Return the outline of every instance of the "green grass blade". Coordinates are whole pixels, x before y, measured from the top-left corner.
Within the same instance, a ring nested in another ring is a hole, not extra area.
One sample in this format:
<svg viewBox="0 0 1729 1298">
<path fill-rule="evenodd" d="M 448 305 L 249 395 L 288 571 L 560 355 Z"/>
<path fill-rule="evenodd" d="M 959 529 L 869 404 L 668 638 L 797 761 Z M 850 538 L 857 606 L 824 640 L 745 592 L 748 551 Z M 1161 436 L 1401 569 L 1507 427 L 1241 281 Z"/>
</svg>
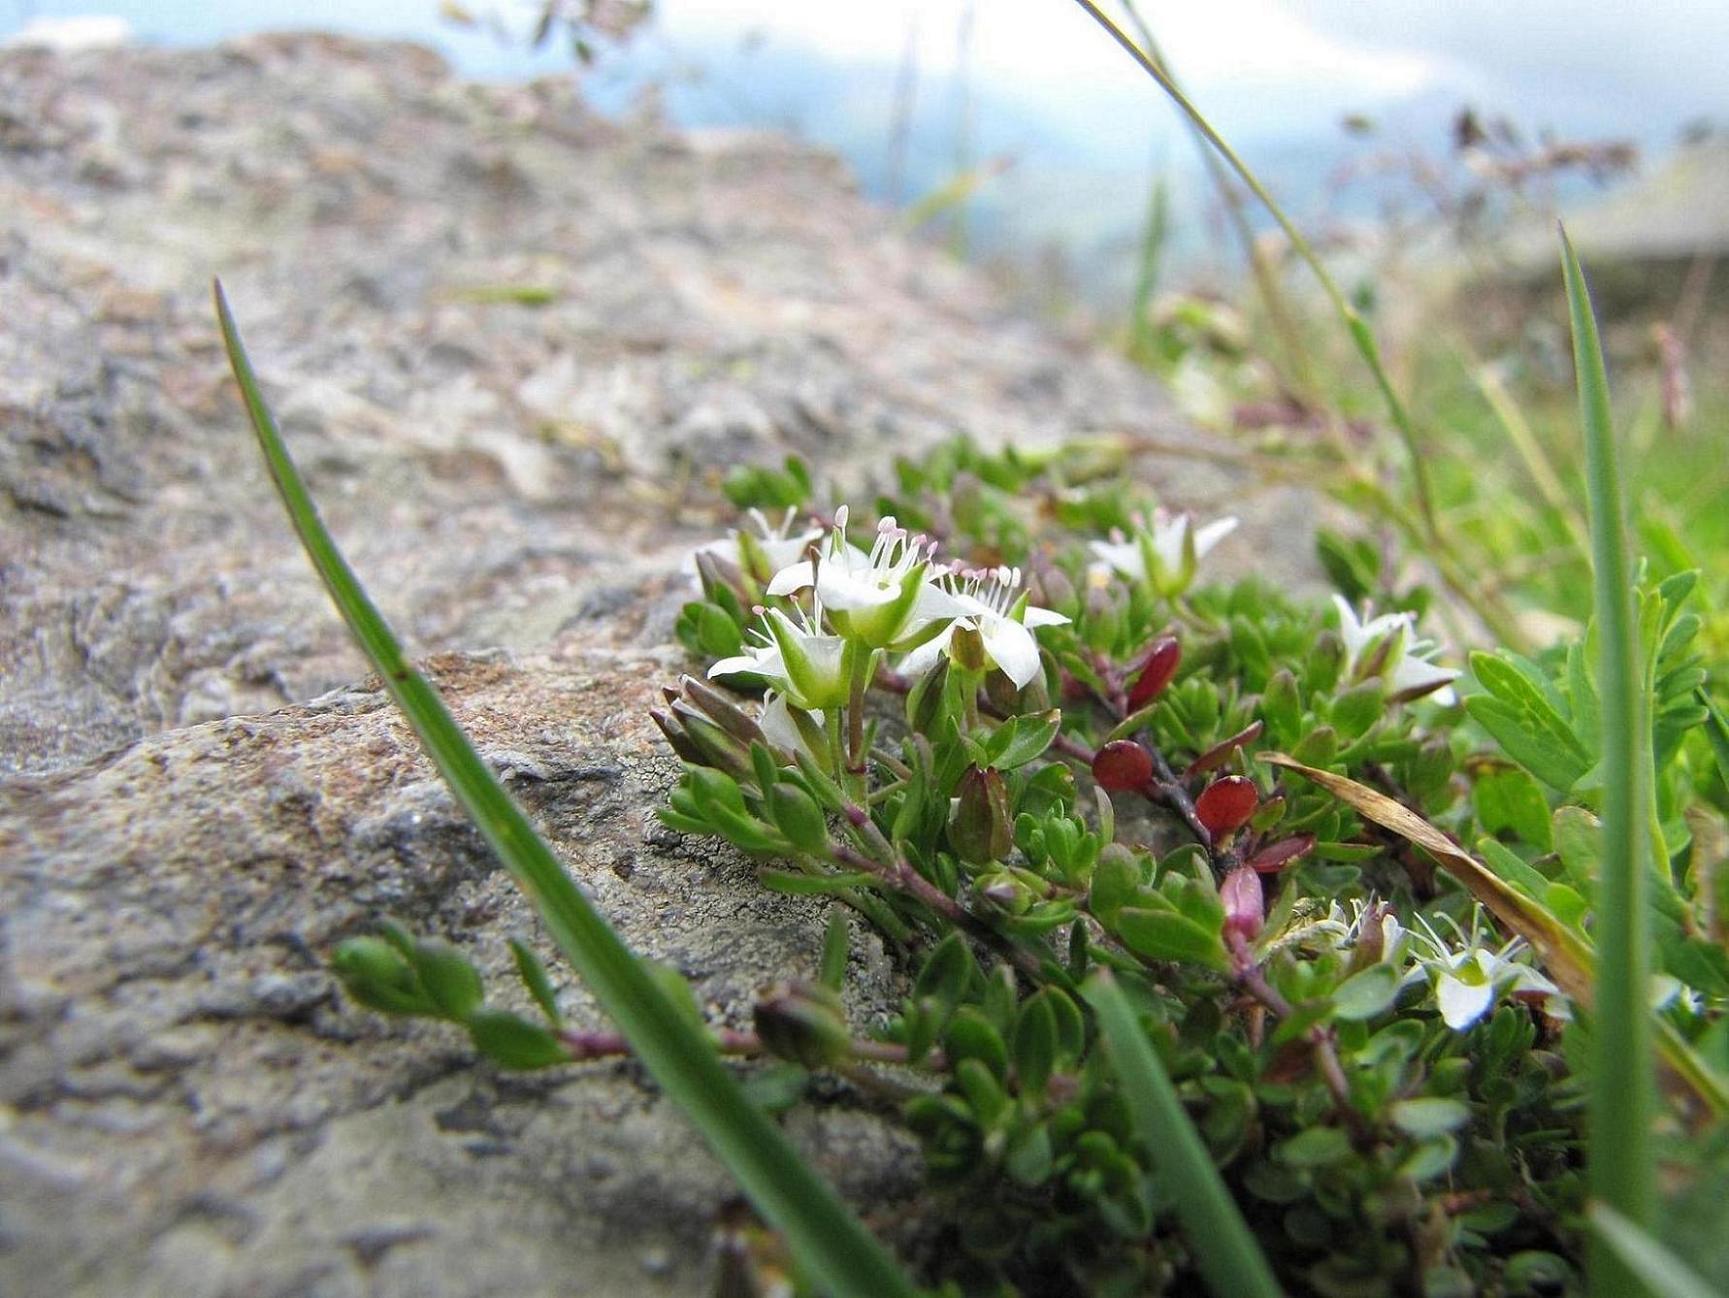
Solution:
<svg viewBox="0 0 1729 1298">
<path fill-rule="evenodd" d="M 702 1032 L 687 1020 L 582 894 L 541 837 L 485 765 L 429 683 L 407 662 L 396 639 L 330 537 L 264 402 L 219 282 L 213 294 L 227 352 L 271 476 L 306 551 L 342 616 L 460 803 L 535 905 L 559 946 L 665 1093 L 686 1112 L 768 1221 L 783 1232 L 798 1262 L 819 1285 L 844 1298 L 910 1297 L 913 1289 L 888 1255 L 824 1182 L 810 1171 L 774 1124 L 746 1099 Z"/>
<path fill-rule="evenodd" d="M 1649 1226 L 1653 1215 L 1655 1179 L 1650 1140 L 1655 1104 L 1646 869 L 1645 790 L 1643 675 L 1639 669 L 1631 566 L 1606 373 L 1594 315 L 1579 260 L 1563 231 L 1561 238 L 1563 270 L 1571 319 L 1581 422 L 1585 444 L 1599 662 L 1603 756 L 1603 849 L 1596 904 L 1598 961 L 1590 1099 L 1590 1182 L 1593 1195 L 1636 1226 Z M 1604 1297 L 1643 1292 L 1616 1252 L 1596 1244 L 1590 1258 L 1591 1291 Z"/>
<path fill-rule="evenodd" d="M 1147 1147 L 1155 1152 L 1192 1251 L 1214 1298 L 1280 1298 L 1280 1290 L 1268 1262 L 1237 1207 L 1122 990 L 1108 971 L 1102 970 L 1087 982 L 1083 992 L 1096 1012 L 1102 1037 L 1120 1076 L 1138 1133 Z"/>
<path fill-rule="evenodd" d="M 1647 1232 L 1599 1202 L 1589 1209 L 1589 1221 L 1595 1235 L 1642 1284 L 1646 1292 L 1656 1298 L 1722 1298 L 1721 1294 L 1684 1262 Z"/>
</svg>

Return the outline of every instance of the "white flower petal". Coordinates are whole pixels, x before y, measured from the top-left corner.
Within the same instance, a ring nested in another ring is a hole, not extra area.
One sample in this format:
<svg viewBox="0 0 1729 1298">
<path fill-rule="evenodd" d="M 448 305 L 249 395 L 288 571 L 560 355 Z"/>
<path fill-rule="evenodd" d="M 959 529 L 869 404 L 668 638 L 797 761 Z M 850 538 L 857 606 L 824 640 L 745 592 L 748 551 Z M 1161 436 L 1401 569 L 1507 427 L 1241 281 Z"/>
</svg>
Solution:
<svg viewBox="0 0 1729 1298">
<path fill-rule="evenodd" d="M 946 651 L 957 623 L 953 623 L 932 639 L 914 648 L 902 658 L 899 667 L 901 674 L 910 678 L 916 678 L 931 670 Z"/>
<path fill-rule="evenodd" d="M 709 669 L 707 674 L 710 678 L 749 672 L 772 678 L 782 678 L 785 674 L 784 664 L 778 648 L 770 647 L 752 651 L 717 661 Z"/>
<path fill-rule="evenodd" d="M 1402 658 L 1393 672 L 1389 683 L 1391 691 L 1396 694 L 1414 693 L 1418 691 L 1437 691 L 1460 675 L 1459 671 L 1440 667 L 1423 659 L 1414 657 L 1407 653 Z"/>
<path fill-rule="evenodd" d="M 1022 621 L 1024 625 L 1030 628 L 1068 624 L 1072 620 L 1063 614 L 1047 609 L 1029 605 L 1024 611 Z"/>
<path fill-rule="evenodd" d="M 1229 516 L 1210 523 L 1197 530 L 1195 534 L 1195 551 L 1197 559 L 1203 557 L 1221 541 L 1238 527 L 1239 521 L 1235 516 Z"/>
<path fill-rule="evenodd" d="M 765 737 L 771 745 L 789 754 L 803 753 L 815 760 L 816 756 L 810 749 L 793 718 L 792 710 L 785 697 L 779 694 L 770 694 L 766 699 L 758 722 Z M 806 714 L 820 724 L 820 719 L 814 714 Z"/>
<path fill-rule="evenodd" d="M 1025 626 L 1006 617 L 991 617 L 982 620 L 979 630 L 987 654 L 1018 688 L 1024 688 L 1038 673 L 1040 661 L 1037 645 L 1031 633 Z"/>
<path fill-rule="evenodd" d="M 1190 519 L 1186 513 L 1173 516 L 1162 510 L 1156 510 L 1153 523 L 1152 544 L 1161 565 L 1167 573 L 1178 573 L 1182 567 L 1185 538 L 1190 529 Z"/>
<path fill-rule="evenodd" d="M 871 574 L 859 575 L 845 570 L 834 564 L 823 564 L 820 568 L 816 584 L 818 596 L 827 608 L 844 611 L 876 607 L 892 602 L 900 593 L 898 581 L 891 584 L 882 582 Z"/>
<path fill-rule="evenodd" d="M 802 560 L 778 570 L 765 589 L 770 596 L 783 596 L 791 594 L 813 584 L 813 565 L 807 560 Z"/>
<path fill-rule="evenodd" d="M 1441 973 L 1436 984 L 1436 997 L 1444 1022 L 1453 1030 L 1462 1031 L 1476 1021 L 1492 1005 L 1494 990 L 1490 982 L 1467 983 L 1448 973 Z"/>
<path fill-rule="evenodd" d="M 1107 567 L 1134 581 L 1144 581 L 1147 576 L 1138 546 L 1129 542 L 1120 543 L 1094 540 L 1089 543 L 1089 547 Z"/>
</svg>

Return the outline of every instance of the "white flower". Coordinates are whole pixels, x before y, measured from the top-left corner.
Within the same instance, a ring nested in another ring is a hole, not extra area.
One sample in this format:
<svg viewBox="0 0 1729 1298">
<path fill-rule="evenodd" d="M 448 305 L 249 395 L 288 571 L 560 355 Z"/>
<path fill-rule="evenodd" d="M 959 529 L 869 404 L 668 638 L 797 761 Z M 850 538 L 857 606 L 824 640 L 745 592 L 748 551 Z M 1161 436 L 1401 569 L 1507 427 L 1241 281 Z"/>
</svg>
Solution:
<svg viewBox="0 0 1729 1298">
<path fill-rule="evenodd" d="M 1481 909 L 1473 912 L 1472 931 L 1468 937 L 1454 925 L 1463 946 L 1455 950 L 1423 920 L 1424 933 L 1411 935 L 1429 951 L 1416 953 L 1419 962 L 1430 977 L 1443 1021 L 1455 1031 L 1464 1031 L 1486 1013 L 1498 995 L 1529 993 L 1548 997 L 1552 1011 L 1563 1012 L 1560 989 L 1536 968 L 1515 958 L 1525 947 L 1523 940 L 1516 937 L 1494 952 L 1480 943 Z"/>
<path fill-rule="evenodd" d="M 1030 628 L 1066 624 L 1070 619 L 1064 615 L 1028 604 L 1024 595 L 1016 595 L 1021 582 L 1021 570 L 1001 567 L 987 570 L 952 571 L 943 580 L 949 594 L 964 611 L 929 640 L 913 649 L 900 664 L 904 674 L 918 676 L 931 668 L 941 655 L 952 650 L 956 630 L 976 631 L 986 656 L 1019 688 L 1024 688 L 1039 672 L 1039 650 Z"/>
<path fill-rule="evenodd" d="M 789 704 L 785 695 L 772 692 L 766 695 L 758 723 L 768 744 L 790 757 L 801 753 L 820 766 L 828 766 L 829 757 L 821 719 L 817 714 L 803 709 L 795 709 Z"/>
<path fill-rule="evenodd" d="M 709 678 L 747 673 L 760 676 L 802 708 L 818 711 L 840 707 L 848 698 L 855 648 L 844 638 L 821 631 L 822 613 L 820 603 L 813 618 L 796 609 L 793 616 L 777 608 L 762 613 L 764 629 L 753 629 L 754 643 L 747 643 L 743 654 L 716 661 L 707 672 Z"/>
<path fill-rule="evenodd" d="M 1393 698 L 1412 699 L 1433 693 L 1436 701 L 1449 706 L 1455 699 L 1449 683 L 1461 674 L 1456 670 L 1441 667 L 1427 659 L 1437 646 L 1415 637 L 1415 615 L 1409 612 L 1383 614 L 1360 622 L 1352 606 L 1340 595 L 1333 596 L 1340 618 L 1340 633 L 1346 649 L 1346 676 L 1378 676 L 1385 680 Z"/>
<path fill-rule="evenodd" d="M 844 506 L 838 513 L 825 551 L 779 570 L 766 588 L 769 595 L 786 596 L 812 586 L 836 630 L 847 638 L 875 648 L 906 644 L 935 622 L 965 612 L 957 602 L 933 583 L 930 562 L 937 545 L 898 526 L 892 516 L 880 520 L 876 542 L 868 554 L 846 540 L 847 511 Z"/>
<path fill-rule="evenodd" d="M 762 578 L 778 572 L 802 556 L 811 544 L 824 535 L 820 526 L 794 531 L 797 509 L 789 506 L 778 525 L 772 524 L 758 508 L 748 510 L 747 519 L 755 526 L 755 534 L 742 527 L 725 537 L 699 545 L 686 559 L 680 570 L 693 576 L 698 573 L 697 560 L 699 555 L 708 554 L 736 565 L 743 571 L 752 571 L 753 552 L 763 556 L 765 571 L 752 574 Z"/>
<path fill-rule="evenodd" d="M 1168 597 L 1182 593 L 1191 584 L 1197 562 L 1238 526 L 1238 518 L 1226 517 L 1196 529 L 1188 512 L 1173 514 L 1161 508 L 1155 510 L 1150 527 L 1145 519 L 1139 519 L 1133 536 L 1126 538 L 1114 530 L 1110 541 L 1091 541 L 1090 548 L 1107 567 L 1138 583 L 1150 583 L 1157 592 Z"/>
</svg>

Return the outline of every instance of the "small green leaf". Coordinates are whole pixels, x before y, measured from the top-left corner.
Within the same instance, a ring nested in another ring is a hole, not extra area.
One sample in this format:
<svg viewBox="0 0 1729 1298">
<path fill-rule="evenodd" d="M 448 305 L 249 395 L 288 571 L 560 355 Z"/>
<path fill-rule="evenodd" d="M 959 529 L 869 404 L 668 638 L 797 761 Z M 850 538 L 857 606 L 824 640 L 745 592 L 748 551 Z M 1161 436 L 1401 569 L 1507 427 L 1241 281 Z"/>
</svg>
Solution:
<svg viewBox="0 0 1729 1298">
<path fill-rule="evenodd" d="M 858 888 L 880 887 L 884 881 L 879 876 L 866 872 L 807 873 L 762 866 L 757 873 L 758 880 L 771 891 L 791 895 L 840 895 Z"/>
<path fill-rule="evenodd" d="M 1017 769 L 1043 755 L 1057 734 L 1062 718 L 1061 710 L 1053 709 L 1046 712 L 1019 716 L 1001 726 L 987 746 L 987 752 L 992 754 L 991 764 L 1003 771 Z"/>
<path fill-rule="evenodd" d="M 1046 992 L 1029 997 L 1023 1004 L 1017 1019 L 1013 1040 L 1014 1065 L 1019 1083 L 1024 1092 L 1036 1094 L 1042 1091 L 1053 1069 L 1059 1044 L 1057 1016 Z"/>
<path fill-rule="evenodd" d="M 1196 963 L 1222 971 L 1229 967 L 1220 932 L 1204 928 L 1185 916 L 1172 911 L 1152 910 L 1135 907 L 1124 907 L 1117 912 L 1114 923 L 1116 934 L 1135 954 L 1153 960 Z"/>
<path fill-rule="evenodd" d="M 1356 739 L 1365 734 L 1387 711 L 1384 686 L 1378 679 L 1361 683 L 1339 694 L 1333 699 L 1329 715 L 1333 730 L 1347 741 Z"/>
<path fill-rule="evenodd" d="M 1444 1174 L 1452 1168 L 1458 1152 L 1456 1142 L 1451 1135 L 1443 1135 L 1425 1140 L 1417 1146 L 1398 1168 L 1399 1174 L 1419 1182 Z"/>
<path fill-rule="evenodd" d="M 489 1058 L 507 1068 L 515 1070 L 534 1070 L 569 1062 L 570 1056 L 556 1034 L 541 1024 L 535 1023 L 507 1011 L 483 1009 L 471 1014 L 466 1023 L 476 1048 Z"/>
<path fill-rule="evenodd" d="M 815 856 L 826 854 L 829 849 L 829 837 L 826 819 L 820 807 L 803 789 L 782 783 L 774 786 L 770 798 L 770 809 L 776 826 L 796 850 Z"/>
<path fill-rule="evenodd" d="M 1043 1122 L 1033 1122 L 1016 1132 L 1009 1145 L 1005 1166 L 1011 1177 L 1020 1184 L 1030 1187 L 1041 1185 L 1049 1178 L 1054 1167 L 1053 1147 L 1048 1127 Z"/>
<path fill-rule="evenodd" d="M 1475 695 L 1464 700 L 1468 714 L 1498 742 L 1507 755 L 1545 783 L 1561 792 L 1568 792 L 1590 768 L 1591 764 L 1578 750 L 1576 742 L 1568 742 L 1545 730 L 1528 714 L 1498 699 Z"/>
<path fill-rule="evenodd" d="M 518 973 L 534 1000 L 553 1028 L 562 1027 L 562 1017 L 558 1009 L 554 991 L 544 966 L 535 952 L 522 940 L 513 937 L 509 942 Z"/>
<path fill-rule="evenodd" d="M 825 933 L 819 967 L 818 981 L 823 985 L 838 991 L 844 986 L 850 955 L 850 924 L 845 911 L 837 906 L 832 912 Z"/>
<path fill-rule="evenodd" d="M 957 932 L 951 932 L 930 954 L 914 982 L 913 999 L 921 1002 L 929 999 L 935 1001 L 944 1017 L 953 1010 L 979 978 L 979 970 L 963 937 Z"/>
<path fill-rule="evenodd" d="M 1394 1124 L 1407 1135 L 1419 1139 L 1425 1139 L 1451 1132 L 1466 1124 L 1471 1116 L 1469 1106 L 1459 1101 L 1441 1097 L 1427 1096 L 1398 1101 L 1391 1106 L 1389 1111 Z"/>
<path fill-rule="evenodd" d="M 1478 778 L 1472 789 L 1473 802 L 1485 832 L 1495 836 L 1509 829 L 1526 843 L 1541 852 L 1553 850 L 1549 805 L 1537 781 L 1525 771 L 1517 768 L 1493 771 Z"/>
<path fill-rule="evenodd" d="M 1501 878 L 1519 888 L 1534 900 L 1542 900 L 1550 882 L 1542 873 L 1496 839 L 1486 837 L 1478 840 L 1477 847 L 1488 866 Z"/>
<path fill-rule="evenodd" d="M 971 1006 L 962 1006 L 955 1014 L 949 1025 L 943 1044 L 952 1063 L 966 1058 L 981 1061 L 998 1080 L 1006 1076 L 1008 1067 L 1008 1052 L 1001 1036 L 988 1019 L 978 1010 Z"/>
<path fill-rule="evenodd" d="M 423 941 L 415 944 L 414 963 L 422 983 L 442 1016 L 454 1022 L 464 1022 L 483 1002 L 484 992 L 480 976 L 468 959 L 453 947 L 443 942 Z"/>
<path fill-rule="evenodd" d="M 1386 964 L 1374 964 L 1347 978 L 1333 993 L 1332 1017 L 1347 1021 L 1360 1021 L 1373 1018 L 1390 1007 L 1398 995 L 1401 980 L 1398 971 Z"/>
<path fill-rule="evenodd" d="M 1309 1169 L 1331 1165 L 1349 1157 L 1352 1151 L 1349 1138 L 1343 1130 L 1335 1127 L 1312 1127 L 1288 1139 L 1278 1146 L 1275 1153 L 1286 1166 L 1297 1169 Z"/>
</svg>

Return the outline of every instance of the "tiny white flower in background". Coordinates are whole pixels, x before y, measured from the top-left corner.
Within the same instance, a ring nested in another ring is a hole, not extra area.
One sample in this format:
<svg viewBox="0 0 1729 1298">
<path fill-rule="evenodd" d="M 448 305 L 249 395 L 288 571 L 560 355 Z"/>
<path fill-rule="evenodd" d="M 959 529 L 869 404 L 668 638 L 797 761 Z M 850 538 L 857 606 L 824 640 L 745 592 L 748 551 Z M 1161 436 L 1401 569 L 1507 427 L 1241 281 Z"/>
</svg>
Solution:
<svg viewBox="0 0 1729 1298">
<path fill-rule="evenodd" d="M 1516 937 L 1494 952 L 1480 943 L 1481 909 L 1474 911 L 1470 936 L 1456 930 L 1463 946 L 1454 950 L 1427 922 L 1420 919 L 1424 932 L 1411 934 L 1428 952 L 1416 952 L 1416 958 L 1430 977 L 1443 1021 L 1455 1031 L 1464 1031 L 1486 1012 L 1499 994 L 1536 993 L 1547 998 L 1547 1011 L 1558 1016 L 1566 1012 L 1559 988 L 1535 967 L 1514 958 L 1526 948 L 1523 940 Z"/>
<path fill-rule="evenodd" d="M 964 612 L 952 597 L 933 583 L 930 563 L 937 545 L 898 526 L 892 515 L 880 520 L 876 541 L 868 554 L 846 540 L 847 509 L 842 507 L 837 513 L 827 546 L 812 558 L 796 562 L 778 571 L 768 585 L 767 594 L 783 597 L 811 587 L 838 632 L 876 648 L 911 639 L 934 622 Z"/>
<path fill-rule="evenodd" d="M 1391 613 L 1360 620 L 1351 605 L 1340 595 L 1333 596 L 1340 618 L 1340 633 L 1346 649 L 1346 673 L 1347 679 L 1380 656 L 1380 647 L 1387 646 L 1376 673 L 1386 680 L 1390 694 L 1396 697 L 1414 698 L 1430 694 L 1444 706 L 1454 701 L 1454 693 L 1448 686 L 1461 672 L 1436 665 L 1427 658 L 1437 647 L 1432 642 L 1415 638 L 1415 615 L 1409 612 Z"/>
<path fill-rule="evenodd" d="M 1089 546 L 1104 565 L 1137 583 L 1150 583 L 1159 593 L 1170 597 L 1183 592 L 1192 582 L 1196 563 L 1240 525 L 1237 517 L 1225 517 L 1195 529 L 1189 513 L 1173 513 L 1161 508 L 1155 510 L 1150 524 L 1139 517 L 1134 534 L 1126 538 L 1116 530 L 1109 541 L 1091 541 Z"/>
<path fill-rule="evenodd" d="M 810 545 L 822 537 L 824 529 L 817 527 L 795 530 L 797 508 L 788 507 L 778 525 L 772 524 L 760 509 L 751 508 L 746 516 L 756 531 L 748 540 L 766 558 L 770 573 L 776 573 L 804 555 Z M 744 569 L 746 565 L 744 546 L 745 529 L 741 527 L 727 536 L 699 545 L 686 559 L 680 570 L 693 575 L 697 573 L 697 556 L 707 553 Z"/>
<path fill-rule="evenodd" d="M 1039 672 L 1039 649 L 1030 628 L 1069 623 L 1068 616 L 1028 604 L 1019 593 L 1021 570 L 1002 567 L 993 569 L 952 571 L 941 581 L 962 611 L 933 638 L 913 649 L 901 663 L 902 672 L 915 677 L 929 670 L 943 654 L 949 652 L 955 632 L 962 628 L 977 632 L 987 657 L 1019 688 L 1025 687 Z"/>
</svg>

